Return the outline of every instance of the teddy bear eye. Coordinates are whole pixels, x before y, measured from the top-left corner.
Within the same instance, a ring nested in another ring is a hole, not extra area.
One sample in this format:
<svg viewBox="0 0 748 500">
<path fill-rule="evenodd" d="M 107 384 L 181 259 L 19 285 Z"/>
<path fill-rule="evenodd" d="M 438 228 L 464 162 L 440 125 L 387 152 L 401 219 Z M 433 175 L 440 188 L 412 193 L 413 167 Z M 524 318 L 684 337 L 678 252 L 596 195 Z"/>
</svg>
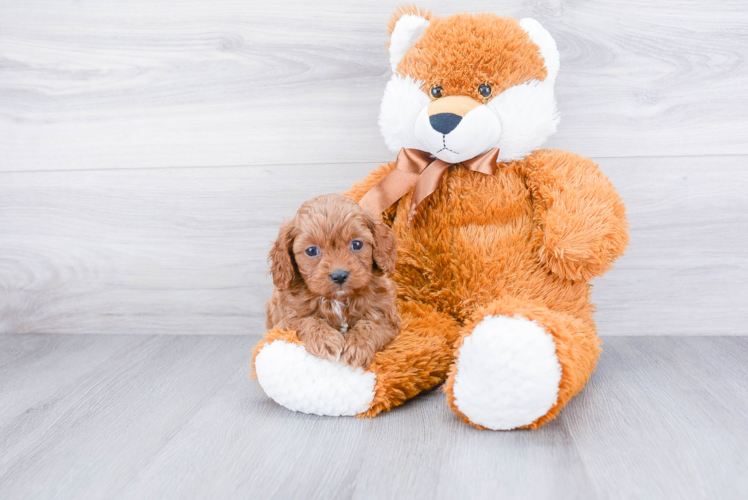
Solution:
<svg viewBox="0 0 748 500">
<path fill-rule="evenodd" d="M 314 246 L 309 246 L 305 251 L 306 255 L 310 257 L 314 257 L 318 255 L 318 247 Z"/>
<path fill-rule="evenodd" d="M 350 245 L 351 249 L 354 251 L 360 251 L 363 247 L 364 245 L 362 241 L 358 240 L 353 240 Z"/>
<path fill-rule="evenodd" d="M 437 85 L 431 88 L 430 93 L 432 98 L 437 99 L 443 97 L 443 89 L 442 87 Z"/>
<path fill-rule="evenodd" d="M 492 90 L 489 84 L 481 84 L 478 88 L 479 93 L 483 98 L 487 98 L 491 96 Z"/>
</svg>

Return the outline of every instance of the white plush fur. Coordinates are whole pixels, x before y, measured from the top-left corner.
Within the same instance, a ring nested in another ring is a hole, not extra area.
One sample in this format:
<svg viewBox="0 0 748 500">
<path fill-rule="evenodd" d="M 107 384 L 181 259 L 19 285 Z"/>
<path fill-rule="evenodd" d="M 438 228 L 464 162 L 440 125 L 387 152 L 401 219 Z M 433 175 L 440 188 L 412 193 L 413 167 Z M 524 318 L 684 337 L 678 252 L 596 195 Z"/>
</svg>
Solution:
<svg viewBox="0 0 748 500">
<path fill-rule="evenodd" d="M 421 145 L 420 149 L 428 151 L 438 158 L 448 163 L 458 163 L 475 157 L 489 150 L 499 140 L 501 131 L 501 123 L 497 114 L 485 105 L 480 105 L 467 113 L 453 131 L 445 135 L 433 129 L 430 123 L 426 107 L 419 113 L 415 125 L 415 135 Z"/>
<path fill-rule="evenodd" d="M 558 72 L 560 57 L 553 38 L 535 19 L 525 18 L 520 21 L 520 25 L 540 49 L 548 75 L 544 81 L 532 80 L 510 88 L 495 97 L 486 105 L 479 106 L 468 113 L 454 130 L 445 136 L 435 131 L 430 125 L 426 111 L 430 99 L 422 88 L 422 82 L 394 73 L 387 85 L 382 101 L 379 119 L 380 130 L 389 149 L 396 153 L 402 148 L 414 148 L 426 151 L 447 162 L 455 163 L 472 158 L 497 146 L 500 150 L 498 160 L 502 162 L 521 159 L 540 147 L 556 130 L 559 119 L 554 92 L 555 79 Z M 393 33 L 393 42 L 401 22 L 403 23 L 395 45 L 391 47 L 391 62 L 395 56 L 398 63 L 422 34 L 429 22 L 418 16 L 410 15 L 411 19 L 404 21 L 407 15 L 399 20 Z"/>
<path fill-rule="evenodd" d="M 395 72 L 398 64 L 409 50 L 423 34 L 425 30 L 429 25 L 429 21 L 420 16 L 412 14 L 405 14 L 399 18 L 391 35 L 389 50 L 390 54 L 390 62 L 393 72 Z"/>
<path fill-rule="evenodd" d="M 303 346 L 276 340 L 264 346 L 256 357 L 255 367 L 259 383 L 266 394 L 279 404 L 291 410 L 311 414 L 333 416 L 352 416 L 366 411 L 373 401 L 376 376 L 371 372 L 318 358 L 309 354 Z"/>
<path fill-rule="evenodd" d="M 521 159 L 542 145 L 548 137 L 556 132 L 559 120 L 554 91 L 554 86 L 560 63 L 560 57 L 555 42 L 549 33 L 535 19 L 525 18 L 520 21 L 520 25 L 528 34 L 533 42 L 540 48 L 547 74 L 543 81 L 532 80 L 510 88 L 490 101 L 488 105 L 500 118 L 502 126 L 502 133 L 495 146 L 500 148 L 498 160 L 502 162 Z"/>
<path fill-rule="evenodd" d="M 547 78 L 543 81 L 554 85 L 560 66 L 560 56 L 555 41 L 547 30 L 545 30 L 539 22 L 531 18 L 524 18 L 520 20 L 520 25 L 528 34 L 530 38 L 540 49 L 541 55 L 544 60 L 544 65 L 548 73 Z"/>
<path fill-rule="evenodd" d="M 490 101 L 487 106 L 498 116 L 501 123 L 501 134 L 496 142 L 492 147 L 500 148 L 498 160 L 502 162 L 521 159 L 540 147 L 550 135 L 556 132 L 559 118 L 552 84 L 547 84 L 534 79 L 522 84 L 511 87 Z"/>
<path fill-rule="evenodd" d="M 424 149 L 416 136 L 414 125 L 419 115 L 430 103 L 430 99 L 421 89 L 422 82 L 415 80 L 409 76 L 404 77 L 394 74 L 386 86 L 381 105 L 378 123 L 386 144 L 391 151 L 397 152 L 402 148 L 409 148 Z"/>
<path fill-rule="evenodd" d="M 548 412 L 556 404 L 561 376 L 561 368 L 556 355 L 556 347 L 553 338 L 537 323 L 518 316 L 487 316 L 475 328 L 470 336 L 465 339 L 456 356 L 457 370 L 453 391 L 456 407 L 473 422 L 492 430 L 508 430 L 530 424 Z"/>
</svg>

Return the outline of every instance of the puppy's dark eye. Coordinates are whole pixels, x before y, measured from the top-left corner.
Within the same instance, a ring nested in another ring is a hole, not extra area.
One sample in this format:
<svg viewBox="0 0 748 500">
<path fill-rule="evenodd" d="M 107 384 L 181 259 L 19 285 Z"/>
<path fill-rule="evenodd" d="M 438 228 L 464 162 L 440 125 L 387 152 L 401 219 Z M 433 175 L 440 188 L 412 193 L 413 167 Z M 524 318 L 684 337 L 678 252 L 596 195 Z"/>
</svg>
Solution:
<svg viewBox="0 0 748 500">
<path fill-rule="evenodd" d="M 491 87 L 487 84 L 481 84 L 478 88 L 479 93 L 483 98 L 487 98 L 491 96 L 492 91 Z"/>
<path fill-rule="evenodd" d="M 353 251 L 359 251 L 363 248 L 364 244 L 362 241 L 358 240 L 353 240 L 350 245 L 350 246 Z"/>
<path fill-rule="evenodd" d="M 437 86 L 432 87 L 430 91 L 430 94 L 432 98 L 437 99 L 443 97 L 443 89 L 442 87 L 437 85 Z"/>
<path fill-rule="evenodd" d="M 314 246 L 310 246 L 312 247 L 308 247 L 305 251 L 306 255 L 310 257 L 314 257 L 318 255 L 319 251 L 318 252 L 318 247 Z"/>
</svg>

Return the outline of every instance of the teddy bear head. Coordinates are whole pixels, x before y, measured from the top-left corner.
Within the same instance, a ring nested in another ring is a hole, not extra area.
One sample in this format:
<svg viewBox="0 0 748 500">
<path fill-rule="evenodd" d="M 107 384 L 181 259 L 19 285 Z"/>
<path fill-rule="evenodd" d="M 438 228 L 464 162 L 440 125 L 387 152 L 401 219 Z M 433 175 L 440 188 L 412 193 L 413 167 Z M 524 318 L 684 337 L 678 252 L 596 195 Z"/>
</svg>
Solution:
<svg viewBox="0 0 748 500">
<path fill-rule="evenodd" d="M 539 147 L 555 130 L 559 120 L 553 86 L 559 67 L 559 54 L 553 38 L 536 20 L 528 18 L 518 20 L 489 13 L 475 14 L 459 14 L 441 19 L 417 7 L 401 7 L 392 16 L 389 27 L 390 36 L 389 51 L 393 74 L 386 87 L 379 118 L 379 125 L 387 146 L 396 152 L 403 148 L 413 148 L 425 151 L 448 163 L 456 163 L 471 159 L 494 148 L 499 148 L 498 161 L 521 159 Z"/>
</svg>

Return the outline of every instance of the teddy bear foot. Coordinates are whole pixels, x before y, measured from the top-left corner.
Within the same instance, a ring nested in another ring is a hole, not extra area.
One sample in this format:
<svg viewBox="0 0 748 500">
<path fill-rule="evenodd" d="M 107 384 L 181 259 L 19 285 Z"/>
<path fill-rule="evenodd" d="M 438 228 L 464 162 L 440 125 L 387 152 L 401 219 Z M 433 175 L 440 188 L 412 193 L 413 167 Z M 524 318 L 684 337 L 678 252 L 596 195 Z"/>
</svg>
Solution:
<svg viewBox="0 0 748 500">
<path fill-rule="evenodd" d="M 470 423 L 479 427 L 495 430 L 507 430 L 528 426 L 548 413 L 557 402 L 562 372 L 556 352 L 556 345 L 552 336 L 538 323 L 519 316 L 490 315 L 483 318 L 464 339 L 456 354 L 452 372 L 446 389 L 452 409 Z"/>
<path fill-rule="evenodd" d="M 375 393 L 376 375 L 371 372 L 365 372 L 360 368 L 353 368 L 347 365 L 322 359 L 309 354 L 294 334 L 287 339 L 271 337 L 283 337 L 284 333 L 273 331 L 258 345 L 254 359 L 254 370 L 260 386 L 269 397 L 282 406 L 294 411 L 325 416 L 352 416 L 368 411 L 374 398 Z"/>
</svg>

